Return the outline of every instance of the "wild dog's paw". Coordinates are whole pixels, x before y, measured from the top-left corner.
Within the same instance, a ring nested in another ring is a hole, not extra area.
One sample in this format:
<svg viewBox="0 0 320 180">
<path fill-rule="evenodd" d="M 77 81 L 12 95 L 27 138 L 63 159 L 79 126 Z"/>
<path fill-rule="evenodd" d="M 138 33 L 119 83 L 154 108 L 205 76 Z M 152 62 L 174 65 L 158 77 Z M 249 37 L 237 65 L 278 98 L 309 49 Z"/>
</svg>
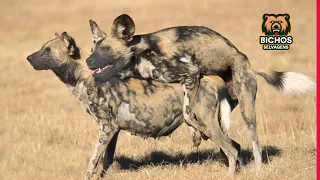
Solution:
<svg viewBox="0 0 320 180">
<path fill-rule="evenodd" d="M 198 147 L 201 143 L 201 132 L 198 130 L 194 130 L 193 137 L 193 145 L 195 148 L 199 148 Z"/>
<path fill-rule="evenodd" d="M 102 169 L 102 170 L 100 174 L 101 179 L 102 178 L 107 174 L 113 171 L 113 166 L 112 165 L 110 166 L 106 169 Z"/>
</svg>

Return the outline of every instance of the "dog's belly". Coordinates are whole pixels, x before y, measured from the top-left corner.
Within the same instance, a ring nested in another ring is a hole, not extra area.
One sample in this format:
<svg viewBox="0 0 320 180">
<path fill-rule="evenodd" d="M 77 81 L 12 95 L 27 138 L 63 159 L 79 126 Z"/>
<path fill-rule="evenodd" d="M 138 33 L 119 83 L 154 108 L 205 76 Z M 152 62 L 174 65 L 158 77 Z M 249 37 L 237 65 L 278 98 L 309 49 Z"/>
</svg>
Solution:
<svg viewBox="0 0 320 180">
<path fill-rule="evenodd" d="M 143 137 L 158 137 L 165 136 L 170 134 L 178 127 L 184 122 L 182 115 L 182 110 L 174 110 L 174 109 L 167 111 L 157 111 L 150 114 L 150 109 L 154 109 L 152 108 L 148 109 L 148 107 L 142 111 L 132 112 L 130 110 L 130 105 L 127 103 L 122 103 L 118 109 L 118 121 L 121 129 L 130 132 L 131 134 Z"/>
</svg>

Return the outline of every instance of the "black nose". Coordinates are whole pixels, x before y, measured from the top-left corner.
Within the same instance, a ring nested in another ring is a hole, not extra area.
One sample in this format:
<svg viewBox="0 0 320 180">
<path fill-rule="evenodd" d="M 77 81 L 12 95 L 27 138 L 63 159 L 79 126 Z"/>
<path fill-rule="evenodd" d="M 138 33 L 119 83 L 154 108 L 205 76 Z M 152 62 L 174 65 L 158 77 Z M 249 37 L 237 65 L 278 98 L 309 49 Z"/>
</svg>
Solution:
<svg viewBox="0 0 320 180">
<path fill-rule="evenodd" d="M 29 61 L 32 59 L 32 55 L 29 55 L 27 58 L 28 62 Z"/>
<path fill-rule="evenodd" d="M 277 29 L 280 27 L 277 25 L 275 25 L 274 28 Z"/>
<path fill-rule="evenodd" d="M 92 64 L 94 61 L 95 60 L 91 58 L 87 58 L 89 59 L 86 59 L 86 63 L 88 64 Z"/>
</svg>

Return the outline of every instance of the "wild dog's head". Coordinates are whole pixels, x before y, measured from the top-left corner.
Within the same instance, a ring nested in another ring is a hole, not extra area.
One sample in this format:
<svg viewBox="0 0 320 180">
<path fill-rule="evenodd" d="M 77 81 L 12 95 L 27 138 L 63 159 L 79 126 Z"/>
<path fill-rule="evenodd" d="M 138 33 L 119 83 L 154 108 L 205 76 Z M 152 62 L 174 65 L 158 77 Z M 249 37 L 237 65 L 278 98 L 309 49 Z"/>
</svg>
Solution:
<svg viewBox="0 0 320 180">
<path fill-rule="evenodd" d="M 64 32 L 60 35 L 56 34 L 56 38 L 49 41 L 45 44 L 42 46 L 40 50 L 28 56 L 27 59 L 33 67 L 34 69 L 39 70 L 45 70 L 58 68 L 72 60 L 81 58 L 80 57 L 79 48 L 77 47 L 75 42 L 73 38 L 69 36 L 66 32 Z"/>
<path fill-rule="evenodd" d="M 103 82 L 109 79 L 114 76 L 117 76 L 119 72 L 129 67 L 134 54 L 133 51 L 133 47 L 129 47 L 129 43 L 133 38 L 135 30 L 135 25 L 132 19 L 128 15 L 124 14 L 116 18 L 113 23 L 110 34 L 108 35 L 104 32 L 100 30 L 98 26 L 95 22 L 91 20 L 89 21 L 93 37 L 94 45 L 92 49 L 92 53 L 86 60 L 88 68 L 91 70 L 94 77 L 97 82 Z"/>
<path fill-rule="evenodd" d="M 263 17 L 262 28 L 262 32 L 266 34 L 264 35 L 288 35 L 291 29 L 290 16 L 289 14 L 264 14 Z"/>
</svg>

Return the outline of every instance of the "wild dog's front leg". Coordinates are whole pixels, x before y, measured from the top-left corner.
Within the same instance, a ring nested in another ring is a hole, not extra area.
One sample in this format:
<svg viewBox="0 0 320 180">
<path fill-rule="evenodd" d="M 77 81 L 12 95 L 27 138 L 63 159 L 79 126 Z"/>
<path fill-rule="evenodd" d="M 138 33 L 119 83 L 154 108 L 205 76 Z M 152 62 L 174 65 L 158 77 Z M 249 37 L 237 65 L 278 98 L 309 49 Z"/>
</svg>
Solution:
<svg viewBox="0 0 320 180">
<path fill-rule="evenodd" d="M 106 150 L 105 153 L 103 160 L 103 169 L 100 175 L 100 177 L 103 177 L 106 172 L 109 171 L 113 162 L 116 146 L 117 141 L 119 132 L 119 130 L 113 137 L 108 145 Z"/>
<path fill-rule="evenodd" d="M 98 140 L 95 147 L 94 152 L 91 157 L 89 162 L 87 175 L 86 179 L 88 180 L 91 179 L 92 176 L 95 172 L 96 174 L 97 166 L 98 162 L 101 156 L 106 149 L 107 146 L 111 140 L 114 136 L 117 131 L 108 126 L 104 124 L 100 126 L 100 127 Z"/>
</svg>

